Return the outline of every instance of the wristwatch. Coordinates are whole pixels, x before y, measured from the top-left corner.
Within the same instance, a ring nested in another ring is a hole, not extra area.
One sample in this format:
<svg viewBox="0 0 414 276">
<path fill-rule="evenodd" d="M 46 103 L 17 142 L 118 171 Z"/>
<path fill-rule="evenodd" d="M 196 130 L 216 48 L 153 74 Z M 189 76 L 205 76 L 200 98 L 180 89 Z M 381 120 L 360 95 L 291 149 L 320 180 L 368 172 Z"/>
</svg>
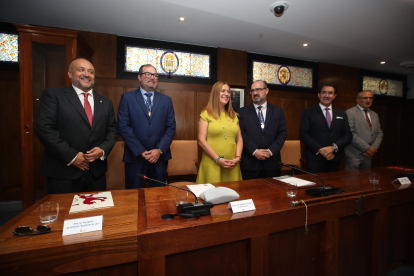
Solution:
<svg viewBox="0 0 414 276">
<path fill-rule="evenodd" d="M 336 152 L 338 151 L 338 147 L 334 142 L 332 145 L 333 150 Z"/>
<path fill-rule="evenodd" d="M 160 154 L 163 154 L 162 150 L 160 148 L 156 148 L 159 150 Z"/>
</svg>

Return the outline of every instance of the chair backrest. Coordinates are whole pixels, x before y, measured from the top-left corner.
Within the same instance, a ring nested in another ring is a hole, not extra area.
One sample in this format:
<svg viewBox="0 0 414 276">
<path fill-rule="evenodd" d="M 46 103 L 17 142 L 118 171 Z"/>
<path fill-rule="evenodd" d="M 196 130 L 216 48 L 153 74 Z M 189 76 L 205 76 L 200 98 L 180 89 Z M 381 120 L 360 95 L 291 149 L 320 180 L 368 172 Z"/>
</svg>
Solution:
<svg viewBox="0 0 414 276">
<path fill-rule="evenodd" d="M 107 162 L 108 168 L 106 174 L 107 190 L 118 190 L 126 188 L 125 173 L 125 163 L 122 162 L 124 152 L 124 148 L 125 144 L 124 141 L 117 141 L 111 152 L 107 158 Z"/>
<path fill-rule="evenodd" d="M 301 169 L 301 161 L 300 163 L 301 155 L 301 147 L 300 140 L 286 140 L 285 143 L 280 152 L 282 162 L 283 162 L 287 164 L 294 165 Z"/>
<path fill-rule="evenodd" d="M 197 169 L 196 162 L 198 162 L 198 147 L 197 140 L 174 140 L 171 145 L 170 148 L 172 156 L 172 160 L 169 160 L 167 171 L 168 176 L 197 174 Z"/>
</svg>

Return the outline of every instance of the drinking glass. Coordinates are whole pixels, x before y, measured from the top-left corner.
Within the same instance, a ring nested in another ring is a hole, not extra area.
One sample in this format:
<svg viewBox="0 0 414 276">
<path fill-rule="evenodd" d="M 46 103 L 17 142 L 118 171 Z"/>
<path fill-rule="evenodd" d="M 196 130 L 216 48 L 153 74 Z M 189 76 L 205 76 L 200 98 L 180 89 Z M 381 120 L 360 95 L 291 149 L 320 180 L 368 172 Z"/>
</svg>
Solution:
<svg viewBox="0 0 414 276">
<path fill-rule="evenodd" d="M 57 220 L 58 219 L 59 211 L 59 206 L 58 202 L 54 201 L 43 202 L 39 207 L 39 212 L 40 222 L 43 223 L 51 223 Z"/>
<path fill-rule="evenodd" d="M 297 194 L 297 184 L 292 182 L 293 183 L 286 183 L 286 192 L 289 197 L 295 197 Z"/>
<path fill-rule="evenodd" d="M 371 172 L 369 176 L 369 179 L 370 183 L 375 184 L 373 185 L 378 184 L 379 184 L 380 178 L 380 174 L 376 172 Z"/>
<path fill-rule="evenodd" d="M 188 192 L 183 190 L 178 190 L 176 193 L 176 199 L 175 197 L 176 202 L 176 206 L 183 204 L 187 204 L 188 202 Z"/>
</svg>

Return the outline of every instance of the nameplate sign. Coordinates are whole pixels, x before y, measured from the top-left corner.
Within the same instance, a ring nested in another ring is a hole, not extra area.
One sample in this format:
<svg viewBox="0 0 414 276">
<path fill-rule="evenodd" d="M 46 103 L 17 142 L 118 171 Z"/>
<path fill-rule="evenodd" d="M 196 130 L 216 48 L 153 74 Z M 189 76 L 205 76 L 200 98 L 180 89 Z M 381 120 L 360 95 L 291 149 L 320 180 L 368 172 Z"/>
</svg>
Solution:
<svg viewBox="0 0 414 276">
<path fill-rule="evenodd" d="M 401 177 L 403 178 L 398 178 L 399 183 L 402 185 L 407 185 L 411 184 L 410 179 L 409 181 L 408 177 Z"/>
<path fill-rule="evenodd" d="M 249 211 L 256 210 L 255 206 L 252 199 L 248 199 L 246 200 L 242 200 L 238 201 L 230 202 L 227 208 L 231 210 L 232 210 L 233 213 L 236 213 Z"/>
<path fill-rule="evenodd" d="M 103 219 L 103 215 L 99 215 L 101 216 L 85 217 L 86 218 L 73 219 L 65 220 L 64 223 L 62 236 L 89 232 L 102 230 Z"/>
</svg>

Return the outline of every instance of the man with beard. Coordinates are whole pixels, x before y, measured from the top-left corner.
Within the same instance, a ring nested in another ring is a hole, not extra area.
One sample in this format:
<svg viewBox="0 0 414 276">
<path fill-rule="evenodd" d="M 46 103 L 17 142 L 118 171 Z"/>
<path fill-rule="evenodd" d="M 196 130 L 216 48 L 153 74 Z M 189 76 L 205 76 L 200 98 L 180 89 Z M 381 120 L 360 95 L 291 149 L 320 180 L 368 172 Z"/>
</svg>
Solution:
<svg viewBox="0 0 414 276">
<path fill-rule="evenodd" d="M 141 174 L 165 183 L 168 161 L 171 157 L 170 146 L 174 138 L 176 126 L 175 115 L 171 98 L 156 91 L 158 80 L 158 75 L 154 66 L 147 64 L 140 67 L 138 74 L 138 78 L 141 86 L 136 90 L 123 94 L 120 101 L 118 111 L 118 130 L 125 143 L 123 162 L 126 163 L 126 170 L 127 186 L 129 189 L 136 188 L 145 188 L 145 181 L 136 175 Z M 150 181 L 151 187 L 163 186 L 160 182 Z"/>
<path fill-rule="evenodd" d="M 303 113 L 300 126 L 300 139 L 305 145 L 303 157 L 307 159 L 307 168 L 309 172 L 313 173 L 334 172 L 338 170 L 340 162 L 344 159 L 345 153 L 344 148 L 352 140 L 352 134 L 349 127 L 347 114 L 342 109 L 332 108 L 332 102 L 337 95 L 336 87 L 332 85 L 326 85 L 321 87 L 318 95 L 320 102 L 318 106 L 307 108 Z"/>
<path fill-rule="evenodd" d="M 253 83 L 250 92 L 252 96 L 253 104 L 241 109 L 239 115 L 239 123 L 244 145 L 241 163 L 242 176 L 244 180 L 250 179 L 267 178 L 280 176 L 281 165 L 277 164 L 281 161 L 280 151 L 283 146 L 287 136 L 286 122 L 283 109 L 279 106 L 269 104 L 266 100 L 269 90 L 265 81 L 259 80 Z"/>
<path fill-rule="evenodd" d="M 106 182 L 105 173 L 107 169 L 107 163 L 106 159 L 113 147 L 118 136 L 112 101 L 94 92 L 95 70 L 92 64 L 84 58 L 76 58 L 70 62 L 68 74 L 73 85 L 66 87 L 47 89 L 43 91 L 34 129 L 45 150 L 40 170 L 41 175 L 47 176 L 48 193 L 65 193 L 99 191 L 106 191 Z"/>
</svg>

